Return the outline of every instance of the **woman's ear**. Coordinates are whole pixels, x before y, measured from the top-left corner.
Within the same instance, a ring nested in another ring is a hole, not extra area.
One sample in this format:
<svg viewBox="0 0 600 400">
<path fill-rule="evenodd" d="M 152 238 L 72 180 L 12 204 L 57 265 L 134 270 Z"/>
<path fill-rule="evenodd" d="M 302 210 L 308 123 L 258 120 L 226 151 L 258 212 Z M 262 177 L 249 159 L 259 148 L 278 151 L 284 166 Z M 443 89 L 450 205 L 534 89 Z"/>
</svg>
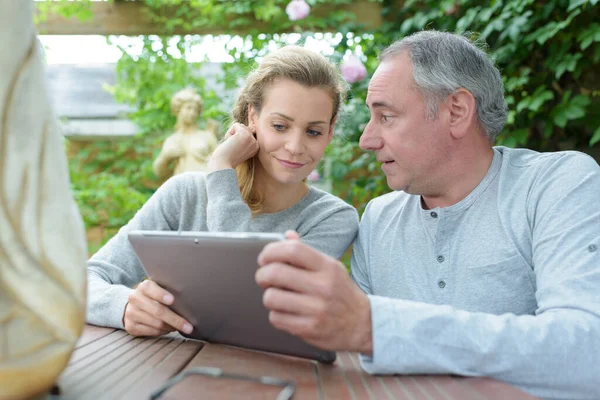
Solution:
<svg viewBox="0 0 600 400">
<path fill-rule="evenodd" d="M 256 133 L 256 127 L 257 123 L 256 118 L 257 120 L 257 115 L 254 107 L 250 104 L 248 106 L 248 126 L 249 130 L 253 133 Z"/>
</svg>

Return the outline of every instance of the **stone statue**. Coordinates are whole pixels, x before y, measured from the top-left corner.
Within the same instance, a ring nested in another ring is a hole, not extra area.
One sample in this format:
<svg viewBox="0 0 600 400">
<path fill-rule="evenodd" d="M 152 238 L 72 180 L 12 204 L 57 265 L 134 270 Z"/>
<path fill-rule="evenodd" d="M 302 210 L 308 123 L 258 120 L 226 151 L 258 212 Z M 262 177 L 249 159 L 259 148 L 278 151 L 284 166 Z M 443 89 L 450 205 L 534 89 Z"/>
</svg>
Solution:
<svg viewBox="0 0 600 400">
<path fill-rule="evenodd" d="M 204 171 L 210 154 L 216 147 L 218 143 L 216 135 L 216 125 L 215 121 L 209 121 L 207 130 L 200 130 L 196 122 L 202 111 L 202 100 L 199 94 L 192 88 L 186 88 L 176 93 L 171 101 L 171 111 L 176 117 L 175 133 L 166 139 L 160 153 L 154 162 L 153 167 L 155 174 L 162 179 L 169 178 L 173 169 L 173 175 L 190 171 Z"/>
<path fill-rule="evenodd" d="M 85 264 L 87 256 L 84 226 L 76 205 L 71 195 L 63 139 L 57 120 L 52 112 L 46 89 L 43 52 L 33 25 L 34 0 L 18 1 L 0 0 L 0 122 L 0 399 L 23 399 L 46 393 L 53 385 L 67 364 L 84 325 L 85 315 L 86 275 Z"/>
</svg>

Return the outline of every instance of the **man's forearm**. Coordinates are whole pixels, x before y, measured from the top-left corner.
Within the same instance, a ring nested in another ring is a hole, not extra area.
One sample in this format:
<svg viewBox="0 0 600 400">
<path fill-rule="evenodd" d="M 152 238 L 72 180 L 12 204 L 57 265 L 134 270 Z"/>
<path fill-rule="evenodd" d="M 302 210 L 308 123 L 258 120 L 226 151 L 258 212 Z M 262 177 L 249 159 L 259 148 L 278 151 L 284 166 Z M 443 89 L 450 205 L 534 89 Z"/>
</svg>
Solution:
<svg viewBox="0 0 600 400">
<path fill-rule="evenodd" d="M 534 316 L 530 315 L 517 316 L 512 314 L 496 315 L 463 311 L 450 307 L 370 296 L 373 322 L 373 356 L 362 358 L 364 368 L 370 373 L 431 373 L 454 374 L 469 376 L 488 376 L 510 383 L 538 396 L 546 398 L 593 399 L 600 398 L 600 388 L 597 384 L 597 378 L 600 374 L 600 317 L 582 310 L 572 309 L 557 309 Z"/>
</svg>

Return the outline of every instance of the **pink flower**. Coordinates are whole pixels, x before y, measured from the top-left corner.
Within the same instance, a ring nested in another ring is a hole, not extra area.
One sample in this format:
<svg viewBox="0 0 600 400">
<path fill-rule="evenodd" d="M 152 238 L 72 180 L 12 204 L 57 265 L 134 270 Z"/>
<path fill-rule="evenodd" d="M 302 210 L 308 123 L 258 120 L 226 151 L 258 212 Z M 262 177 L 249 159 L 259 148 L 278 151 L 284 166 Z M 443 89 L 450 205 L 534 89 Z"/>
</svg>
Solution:
<svg viewBox="0 0 600 400">
<path fill-rule="evenodd" d="M 310 6 L 303 0 L 292 0 L 286 7 L 286 12 L 290 20 L 294 21 L 302 19 L 308 16 L 310 12 Z"/>
<path fill-rule="evenodd" d="M 318 181 L 320 178 L 320 176 L 317 170 L 313 170 L 307 177 L 307 180 L 312 181 Z"/>
<path fill-rule="evenodd" d="M 346 81 L 350 83 L 354 83 L 359 81 L 365 78 L 367 74 L 367 70 L 361 61 L 355 56 L 350 56 L 342 63 L 341 68 L 341 73 L 343 77 Z"/>
</svg>

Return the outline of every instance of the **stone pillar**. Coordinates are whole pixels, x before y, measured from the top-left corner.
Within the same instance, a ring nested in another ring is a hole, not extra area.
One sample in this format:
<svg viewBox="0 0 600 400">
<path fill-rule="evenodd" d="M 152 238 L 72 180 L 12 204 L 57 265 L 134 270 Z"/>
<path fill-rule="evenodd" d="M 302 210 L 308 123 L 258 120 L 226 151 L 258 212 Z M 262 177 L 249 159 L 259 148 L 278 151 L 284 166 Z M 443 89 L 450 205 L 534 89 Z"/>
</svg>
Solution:
<svg viewBox="0 0 600 400">
<path fill-rule="evenodd" d="M 83 223 L 70 191 L 68 173 L 63 142 L 58 123 L 51 109 L 45 80 L 43 50 L 37 38 L 33 22 L 33 0 L 0 0 L 0 353 L 0 399 L 15 399 L 28 398 L 45 392 L 53 385 L 67 364 L 85 322 L 85 271 L 86 247 Z"/>
</svg>

